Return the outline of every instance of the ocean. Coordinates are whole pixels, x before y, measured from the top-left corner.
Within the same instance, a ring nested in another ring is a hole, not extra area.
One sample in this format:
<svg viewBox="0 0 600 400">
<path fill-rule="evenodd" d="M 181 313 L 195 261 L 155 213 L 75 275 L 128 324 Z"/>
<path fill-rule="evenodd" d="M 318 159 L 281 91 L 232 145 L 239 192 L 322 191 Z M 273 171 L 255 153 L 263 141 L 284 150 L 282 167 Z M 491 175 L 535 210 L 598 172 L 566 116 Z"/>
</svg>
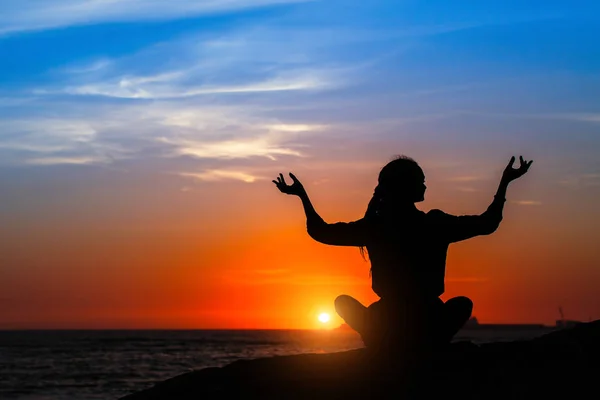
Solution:
<svg viewBox="0 0 600 400">
<path fill-rule="evenodd" d="M 207 367 L 222 366 L 237 360 L 282 355 L 337 352 L 363 347 L 360 337 L 350 330 L 249 330 L 245 331 L 167 330 L 108 331 L 0 331 L 0 399 L 47 400 L 75 400 L 116 399 L 132 392 L 150 387 L 155 383 L 190 371 Z M 544 330 L 503 330 L 461 331 L 455 340 L 470 340 L 477 343 L 489 341 L 527 339 L 543 334 Z"/>
</svg>

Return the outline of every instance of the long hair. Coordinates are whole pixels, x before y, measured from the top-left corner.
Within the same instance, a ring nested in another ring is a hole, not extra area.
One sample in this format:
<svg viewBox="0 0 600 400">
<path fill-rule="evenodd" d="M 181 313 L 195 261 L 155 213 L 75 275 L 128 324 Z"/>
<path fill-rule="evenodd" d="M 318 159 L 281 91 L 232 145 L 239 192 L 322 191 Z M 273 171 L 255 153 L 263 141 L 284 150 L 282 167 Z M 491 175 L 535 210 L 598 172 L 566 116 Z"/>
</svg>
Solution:
<svg viewBox="0 0 600 400">
<path fill-rule="evenodd" d="M 370 222 L 375 221 L 385 215 L 385 208 L 391 205 L 391 199 L 396 197 L 403 192 L 403 185 L 411 181 L 417 171 L 421 174 L 422 170 L 416 161 L 408 156 L 401 155 L 396 157 L 382 168 L 379 174 L 378 180 L 378 184 L 375 188 L 372 198 L 369 202 L 365 213 L 364 218 Z M 365 254 L 367 253 L 365 246 L 360 246 L 360 252 L 362 257 L 366 260 Z"/>
</svg>

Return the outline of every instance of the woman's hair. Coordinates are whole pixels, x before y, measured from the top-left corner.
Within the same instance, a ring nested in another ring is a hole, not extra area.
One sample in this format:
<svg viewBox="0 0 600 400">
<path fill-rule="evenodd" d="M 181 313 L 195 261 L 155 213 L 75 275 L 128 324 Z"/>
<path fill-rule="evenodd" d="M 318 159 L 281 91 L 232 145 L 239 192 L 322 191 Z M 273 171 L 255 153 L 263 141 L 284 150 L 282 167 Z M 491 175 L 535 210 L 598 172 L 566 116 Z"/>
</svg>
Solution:
<svg viewBox="0 0 600 400">
<path fill-rule="evenodd" d="M 414 159 L 403 155 L 399 155 L 383 167 L 379 173 L 378 184 L 375 189 L 364 216 L 365 219 L 372 220 L 376 219 L 385 213 L 385 208 L 390 205 L 390 200 L 404 198 L 412 195 L 411 191 L 417 181 L 423 174 L 422 169 Z M 361 245 L 360 250 L 361 254 L 365 259 L 365 247 Z"/>
</svg>

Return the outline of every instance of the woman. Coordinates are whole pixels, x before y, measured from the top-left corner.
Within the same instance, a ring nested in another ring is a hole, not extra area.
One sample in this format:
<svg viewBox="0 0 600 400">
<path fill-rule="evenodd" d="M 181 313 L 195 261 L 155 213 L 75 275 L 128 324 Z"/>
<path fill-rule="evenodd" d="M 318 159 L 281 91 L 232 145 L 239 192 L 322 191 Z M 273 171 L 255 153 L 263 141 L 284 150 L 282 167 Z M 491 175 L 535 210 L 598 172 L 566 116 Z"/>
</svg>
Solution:
<svg viewBox="0 0 600 400">
<path fill-rule="evenodd" d="M 400 350 L 431 349 L 448 342 L 470 317 L 473 303 L 466 297 L 458 297 L 443 303 L 439 296 L 443 295 L 446 255 L 449 244 L 481 235 L 488 235 L 496 230 L 501 220 L 506 191 L 509 183 L 525 174 L 533 161 L 526 162 L 521 156 L 519 169 L 512 168 L 516 157 L 511 159 L 503 174 L 494 200 L 482 215 L 453 216 L 436 209 L 426 213 L 417 209 L 415 203 L 423 201 L 426 188 L 424 174 L 418 163 L 408 157 L 400 156 L 383 167 L 379 174 L 377 186 L 363 218 L 353 222 L 328 224 L 317 214 L 301 182 L 291 173 L 292 185 L 287 185 L 282 174 L 273 181 L 280 192 L 300 197 L 306 214 L 308 234 L 314 239 L 325 244 L 343 246 L 355 246 L 367 251 L 371 264 L 372 288 L 381 299 L 367 308 L 350 296 L 340 295 L 335 302 L 337 313 L 360 334 L 367 348 L 389 351 L 396 349 Z"/>
</svg>

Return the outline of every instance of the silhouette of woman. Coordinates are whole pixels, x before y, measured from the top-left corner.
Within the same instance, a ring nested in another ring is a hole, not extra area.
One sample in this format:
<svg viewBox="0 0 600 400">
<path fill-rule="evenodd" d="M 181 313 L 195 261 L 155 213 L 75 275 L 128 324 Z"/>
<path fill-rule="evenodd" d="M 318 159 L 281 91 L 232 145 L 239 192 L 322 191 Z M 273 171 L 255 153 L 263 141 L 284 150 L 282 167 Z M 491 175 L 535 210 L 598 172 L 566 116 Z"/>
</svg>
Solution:
<svg viewBox="0 0 600 400">
<path fill-rule="evenodd" d="M 308 235 L 323 244 L 360 247 L 362 253 L 366 247 L 371 265 L 372 290 L 381 298 L 367 308 L 350 296 L 342 295 L 335 300 L 336 310 L 346 323 L 360 334 L 366 347 L 385 351 L 402 350 L 410 352 L 419 348 L 433 349 L 449 342 L 470 317 L 473 304 L 469 298 L 457 297 L 444 302 L 438 297 L 443 295 L 446 257 L 449 244 L 494 232 L 501 222 L 506 192 L 509 183 L 525 174 L 533 162 L 520 158 L 520 168 L 513 168 L 515 157 L 511 159 L 504 171 L 496 195 L 487 210 L 480 215 L 453 216 L 436 209 L 426 213 L 417 209 L 415 203 L 423 201 L 426 188 L 424 174 L 417 162 L 407 156 L 400 156 L 383 167 L 379 174 L 377 186 L 363 218 L 353 222 L 326 223 L 315 210 L 303 186 L 291 172 L 292 185 L 287 185 L 282 174 L 273 181 L 281 192 L 300 197 L 306 216 Z"/>
</svg>

